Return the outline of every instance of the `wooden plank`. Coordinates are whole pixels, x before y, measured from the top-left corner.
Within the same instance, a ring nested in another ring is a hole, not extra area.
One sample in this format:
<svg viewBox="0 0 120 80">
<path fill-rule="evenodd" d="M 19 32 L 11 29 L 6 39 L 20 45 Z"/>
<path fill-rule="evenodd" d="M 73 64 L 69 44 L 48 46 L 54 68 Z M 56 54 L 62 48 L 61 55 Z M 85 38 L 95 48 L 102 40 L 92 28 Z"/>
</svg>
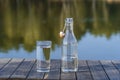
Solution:
<svg viewBox="0 0 120 80">
<path fill-rule="evenodd" d="M 120 80 L 120 74 L 118 70 L 116 68 L 111 62 L 112 61 L 101 61 L 101 63 L 103 66 L 103 67 L 105 70 L 110 80 Z"/>
<path fill-rule="evenodd" d="M 51 63 L 50 66 L 51 64 L 50 68 L 53 69 L 60 69 L 61 67 L 61 60 L 53 59 L 52 61 L 51 59 Z"/>
<path fill-rule="evenodd" d="M 25 80 L 27 76 L 27 80 L 39 80 L 43 79 L 52 80 L 120 80 L 120 61 L 102 61 L 104 60 L 100 61 L 90 61 L 80 60 L 79 62 L 79 66 L 78 66 L 79 68 L 77 73 L 73 72 L 65 73 L 60 71 L 61 67 L 61 61 L 59 60 L 52 60 L 51 63 L 51 68 L 49 73 L 41 73 L 36 71 L 36 65 L 35 60 L 28 59 L 22 60 L 24 59 L 11 59 L 3 58 L 5 59 L 0 59 L 0 79 L 3 80 L 7 80 L 5 79 L 9 78 L 9 80 Z"/>
<path fill-rule="evenodd" d="M 77 72 L 77 80 L 93 80 L 93 77 L 92 79 L 91 75 L 89 71 L 84 71 L 80 72 Z"/>
<path fill-rule="evenodd" d="M 6 65 L 8 64 L 11 59 L 9 58 L 0 58 L 0 70 Z"/>
<path fill-rule="evenodd" d="M 21 65 L 19 67 L 13 74 L 13 76 L 12 74 L 10 78 L 22 78 L 20 79 L 24 78 L 24 80 L 27 76 L 32 67 L 35 62 L 35 60 L 27 59 L 25 59 Z"/>
<path fill-rule="evenodd" d="M 78 63 L 78 71 L 89 71 L 88 64 L 87 66 L 86 60 L 79 60 Z"/>
<path fill-rule="evenodd" d="M 88 66 L 85 60 L 79 60 L 78 67 L 78 72 L 76 73 L 77 79 L 78 80 L 93 80 L 91 76 L 91 74 L 89 70 Z"/>
<path fill-rule="evenodd" d="M 57 70 L 50 70 L 50 72 L 46 73 L 45 74 L 44 79 L 47 80 L 45 79 L 50 80 L 59 80 L 60 78 L 60 69 L 55 69 Z"/>
<path fill-rule="evenodd" d="M 120 71 L 120 60 L 116 60 L 112 61 L 112 62 L 119 71 Z"/>
<path fill-rule="evenodd" d="M 12 74 L 16 69 L 22 61 L 24 59 L 13 59 L 8 63 L 10 64 L 7 64 L 4 68 L 0 70 L 0 78 L 9 78 L 11 76 L 9 75 L 13 75 Z"/>
<path fill-rule="evenodd" d="M 45 73 L 43 72 L 37 72 L 36 69 L 36 63 L 35 63 L 29 74 L 27 78 L 27 80 L 32 80 L 43 79 Z"/>
<path fill-rule="evenodd" d="M 62 72 L 61 70 L 61 78 L 60 76 L 61 80 L 76 80 L 76 73 L 74 72 Z"/>
<path fill-rule="evenodd" d="M 55 80 L 59 79 L 60 75 L 60 60 L 51 60 L 51 64 L 50 68 L 51 68 L 49 73 L 37 72 L 36 69 L 36 62 L 35 64 L 31 71 L 30 70 L 30 74 L 28 76 L 27 80 L 31 80 L 40 79 L 49 79 L 47 80 L 51 79 L 55 79 Z"/>
<path fill-rule="evenodd" d="M 60 65 L 61 61 L 59 60 L 51 60 L 51 67 L 50 72 L 45 74 L 44 79 L 53 80 L 59 80 L 60 78 Z"/>
<path fill-rule="evenodd" d="M 100 61 L 87 61 L 89 67 L 93 78 L 95 80 L 109 80 L 109 79 L 106 74 L 104 70 L 99 62 Z"/>
<path fill-rule="evenodd" d="M 61 80 L 76 80 L 76 77 L 75 72 L 67 72 L 69 73 L 65 72 L 61 72 Z"/>
</svg>

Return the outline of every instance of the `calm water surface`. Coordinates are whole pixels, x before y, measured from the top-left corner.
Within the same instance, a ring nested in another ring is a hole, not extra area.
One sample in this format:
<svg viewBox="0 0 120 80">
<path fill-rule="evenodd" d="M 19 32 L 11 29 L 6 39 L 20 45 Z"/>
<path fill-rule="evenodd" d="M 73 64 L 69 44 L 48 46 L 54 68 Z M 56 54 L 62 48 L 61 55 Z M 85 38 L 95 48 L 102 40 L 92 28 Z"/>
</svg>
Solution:
<svg viewBox="0 0 120 80">
<path fill-rule="evenodd" d="M 36 58 L 35 48 L 37 39 L 38 40 L 51 40 L 53 44 L 52 45 L 52 49 L 51 58 L 54 59 L 60 59 L 61 57 L 61 43 L 62 39 L 59 38 L 59 31 L 63 29 L 64 23 L 64 19 L 67 17 L 73 17 L 74 21 L 74 32 L 76 37 L 78 41 L 78 45 L 79 59 L 86 59 L 99 60 L 108 59 L 119 60 L 120 58 L 120 6 L 120 2 L 109 2 L 109 0 L 91 0 L 69 1 L 71 2 L 63 1 L 65 2 L 54 0 L 43 0 L 15 0 L 9 1 L 11 0 L 0 0 L 0 58 Z"/>
</svg>

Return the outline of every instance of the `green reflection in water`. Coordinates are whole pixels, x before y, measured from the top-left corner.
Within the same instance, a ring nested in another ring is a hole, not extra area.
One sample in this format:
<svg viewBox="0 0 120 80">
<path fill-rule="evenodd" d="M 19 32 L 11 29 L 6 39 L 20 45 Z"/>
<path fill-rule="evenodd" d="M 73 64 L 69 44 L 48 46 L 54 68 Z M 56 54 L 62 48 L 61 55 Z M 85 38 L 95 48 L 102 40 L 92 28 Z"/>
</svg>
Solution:
<svg viewBox="0 0 120 80">
<path fill-rule="evenodd" d="M 25 51 L 26 50 L 31 52 L 34 48 L 36 40 L 51 40 L 53 44 L 52 49 L 54 49 L 55 45 L 55 44 L 60 45 L 61 40 L 58 35 L 60 30 L 62 30 L 62 29 L 64 25 L 64 19 L 67 17 L 73 17 L 74 19 L 74 32 L 78 40 L 79 40 L 83 37 L 85 33 L 89 31 L 92 34 L 96 36 L 100 36 L 105 35 L 108 39 L 110 38 L 112 34 L 116 34 L 120 32 L 120 17 L 120 12 L 119 7 L 120 9 L 119 2 L 118 4 L 112 3 L 110 3 L 106 0 L 87 0 L 89 1 L 83 0 L 79 0 L 68 1 L 70 2 L 63 0 L 64 1 L 54 0 L 0 0 L 0 50 L 3 51 L 7 51 L 13 48 L 17 49 L 15 50 L 19 49 L 19 44 L 24 44 Z"/>
</svg>

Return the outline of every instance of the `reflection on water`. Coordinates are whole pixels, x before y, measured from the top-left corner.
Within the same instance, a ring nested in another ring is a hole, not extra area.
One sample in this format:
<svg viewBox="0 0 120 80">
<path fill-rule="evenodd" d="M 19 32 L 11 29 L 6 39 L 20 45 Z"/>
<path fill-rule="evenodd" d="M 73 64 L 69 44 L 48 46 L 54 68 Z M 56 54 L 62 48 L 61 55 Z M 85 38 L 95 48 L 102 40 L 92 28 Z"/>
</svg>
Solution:
<svg viewBox="0 0 120 80">
<path fill-rule="evenodd" d="M 60 44 L 61 40 L 58 35 L 59 31 L 63 28 L 64 24 L 64 19 L 67 17 L 73 17 L 74 19 L 74 32 L 79 42 L 80 43 L 81 43 L 86 34 L 89 32 L 90 36 L 97 36 L 94 38 L 89 38 L 94 40 L 95 42 L 96 37 L 100 37 L 99 40 L 101 40 L 104 36 L 107 40 L 111 40 L 111 37 L 120 33 L 120 17 L 120 12 L 119 7 L 120 9 L 120 3 L 118 2 L 109 2 L 109 0 L 87 0 L 89 1 L 83 0 L 75 0 L 71 1 L 63 0 L 36 0 L 0 0 L 0 57 L 5 55 L 1 53 L 7 53 L 12 54 L 11 50 L 12 51 L 15 51 L 18 56 L 21 55 L 28 53 L 27 57 L 31 56 L 30 55 L 35 53 L 35 44 L 36 40 L 51 40 L 53 44 L 52 49 L 53 49 L 53 53 L 59 53 L 60 55 Z M 92 45 L 96 45 L 99 43 L 92 43 L 94 44 L 89 43 L 90 47 L 89 49 L 90 49 Z M 119 44 L 115 42 L 112 42 L 116 45 L 115 47 Z M 23 51 L 20 54 L 20 52 L 21 47 Z M 79 48 L 84 48 L 80 46 L 79 44 Z M 95 55 L 100 55 L 98 54 L 97 54 L 97 50 Z M 86 43 L 90 41 L 88 40 L 87 39 Z M 103 45 L 103 49 L 104 47 L 106 45 Z M 83 53 L 88 53 L 84 51 Z M 55 56 L 56 54 L 52 55 Z M 79 51 L 80 52 L 83 50 Z"/>
</svg>

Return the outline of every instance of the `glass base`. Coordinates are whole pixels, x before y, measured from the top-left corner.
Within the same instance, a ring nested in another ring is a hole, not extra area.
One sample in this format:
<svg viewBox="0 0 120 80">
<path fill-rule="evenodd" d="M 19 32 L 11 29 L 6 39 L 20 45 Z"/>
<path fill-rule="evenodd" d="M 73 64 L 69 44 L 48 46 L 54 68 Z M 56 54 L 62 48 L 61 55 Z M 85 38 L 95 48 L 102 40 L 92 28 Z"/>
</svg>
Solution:
<svg viewBox="0 0 120 80">
<path fill-rule="evenodd" d="M 62 69 L 62 72 L 75 72 L 79 69 L 76 68 L 74 69 Z"/>
<path fill-rule="evenodd" d="M 37 72 L 49 72 L 51 70 L 47 69 L 37 69 Z"/>
</svg>

